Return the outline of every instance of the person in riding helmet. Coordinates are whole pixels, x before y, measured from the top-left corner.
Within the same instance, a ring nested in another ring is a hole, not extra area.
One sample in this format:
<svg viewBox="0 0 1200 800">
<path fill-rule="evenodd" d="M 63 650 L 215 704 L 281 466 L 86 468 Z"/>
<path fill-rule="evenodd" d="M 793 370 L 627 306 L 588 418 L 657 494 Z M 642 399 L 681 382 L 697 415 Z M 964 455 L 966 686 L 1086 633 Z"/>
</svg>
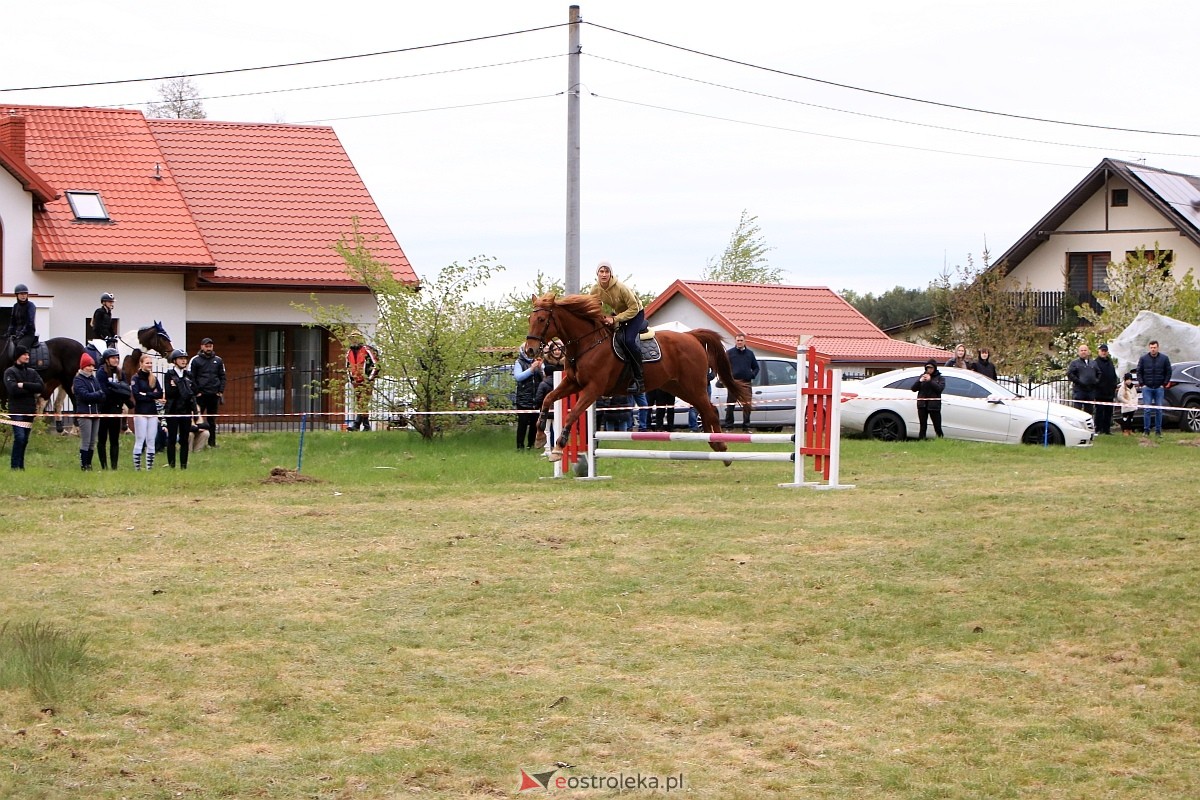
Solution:
<svg viewBox="0 0 1200 800">
<path fill-rule="evenodd" d="M 181 349 L 174 349 L 169 356 L 172 366 L 166 371 L 163 381 L 166 404 L 165 408 L 167 433 L 166 438 L 166 449 L 169 468 L 174 468 L 176 461 L 176 443 L 179 445 L 180 468 L 184 470 L 188 469 L 188 457 L 190 450 L 190 437 L 193 417 L 198 411 L 195 387 L 188 369 L 189 355 Z"/>
<path fill-rule="evenodd" d="M 99 424 L 98 450 L 101 470 L 117 469 L 119 462 L 119 446 L 121 434 L 125 424 L 124 413 L 127 408 L 132 406 L 132 398 L 129 384 L 121 369 L 119 352 L 114 348 L 108 348 L 102 352 L 102 363 L 97 373 L 99 380 L 105 391 L 105 398 L 100 402 L 99 411 L 102 415 Z"/>
<path fill-rule="evenodd" d="M 644 392 L 643 366 L 638 338 L 645 325 L 645 317 L 641 302 L 633 291 L 614 276 L 610 262 L 600 261 L 597 270 L 597 281 L 589 293 L 600 301 L 605 313 L 604 321 L 607 325 L 615 327 L 614 336 L 618 338 L 625 350 L 627 363 L 632 371 L 634 394 Z"/>
<path fill-rule="evenodd" d="M 5 334 L 6 338 L 14 339 L 16 344 L 30 350 L 37 344 L 38 338 L 36 330 L 36 306 L 29 298 L 29 289 L 24 283 L 14 286 L 14 293 L 17 299 L 12 308 L 9 324 Z"/>
<path fill-rule="evenodd" d="M 145 467 L 147 471 L 152 470 L 155 458 L 158 417 L 157 401 L 163 398 L 162 386 L 153 370 L 153 356 L 148 353 L 143 353 L 137 371 L 131 378 L 131 391 L 134 402 L 134 425 L 135 439 L 133 449 L 133 460 L 135 472 L 142 469 L 142 457 L 145 456 Z"/>
<path fill-rule="evenodd" d="M 115 304 L 115 298 L 113 294 L 106 292 L 100 295 L 100 306 L 95 310 L 91 321 L 92 341 L 98 352 L 105 347 L 115 347 L 117 340 L 117 334 L 113 321 L 113 312 Z"/>
</svg>

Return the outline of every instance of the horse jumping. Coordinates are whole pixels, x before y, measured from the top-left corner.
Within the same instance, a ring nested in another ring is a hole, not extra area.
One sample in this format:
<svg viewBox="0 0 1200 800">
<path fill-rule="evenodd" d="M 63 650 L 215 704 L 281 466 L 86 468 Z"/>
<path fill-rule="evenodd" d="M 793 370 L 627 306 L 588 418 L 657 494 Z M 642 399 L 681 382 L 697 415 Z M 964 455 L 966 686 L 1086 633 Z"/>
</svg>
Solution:
<svg viewBox="0 0 1200 800">
<path fill-rule="evenodd" d="M 562 431 L 549 456 L 550 461 L 560 461 L 571 428 L 579 418 L 599 397 L 626 389 L 631 381 L 629 370 L 613 351 L 613 329 L 605 324 L 599 301 L 590 295 L 569 295 L 562 297 L 548 293 L 534 298 L 525 345 L 527 354 L 536 355 L 555 337 L 562 339 L 566 365 L 563 380 L 543 401 L 539 425 L 544 421 L 553 405 L 562 396 L 578 393 L 579 399 L 563 422 Z M 646 390 L 661 388 L 690 404 L 698 411 L 703 430 L 709 433 L 721 433 L 719 416 L 708 395 L 708 372 L 710 368 L 729 389 L 729 402 L 749 403 L 751 395 L 748 384 L 734 379 L 723 341 L 717 332 L 706 329 L 697 329 L 684 333 L 664 331 L 655 333 L 662 355 L 661 359 L 643 364 Z M 725 442 L 711 440 L 710 447 L 717 452 L 727 452 Z"/>
</svg>

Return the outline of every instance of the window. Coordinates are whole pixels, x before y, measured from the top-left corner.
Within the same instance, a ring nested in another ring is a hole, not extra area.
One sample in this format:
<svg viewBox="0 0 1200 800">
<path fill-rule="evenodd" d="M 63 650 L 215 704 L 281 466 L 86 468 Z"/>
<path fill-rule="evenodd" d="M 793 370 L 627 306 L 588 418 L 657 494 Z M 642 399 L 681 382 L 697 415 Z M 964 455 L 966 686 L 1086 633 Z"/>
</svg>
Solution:
<svg viewBox="0 0 1200 800">
<path fill-rule="evenodd" d="M 1129 203 L 1128 189 L 1113 189 L 1111 192 L 1111 207 L 1127 207 Z"/>
<path fill-rule="evenodd" d="M 1173 251 L 1169 250 L 1154 250 L 1146 249 L 1144 252 L 1147 261 L 1153 262 L 1161 266 L 1164 276 L 1169 277 L 1173 261 Z M 1131 260 L 1137 257 L 1137 251 L 1132 250 L 1126 251 L 1125 256 L 1127 260 Z"/>
<path fill-rule="evenodd" d="M 109 221 L 110 219 L 102 200 L 98 192 L 67 191 L 66 195 L 73 213 L 76 220 L 93 221 Z"/>
<path fill-rule="evenodd" d="M 760 371 L 760 379 L 765 372 L 767 385 L 788 385 L 795 386 L 797 378 L 796 371 L 796 363 L 789 361 L 765 360 L 765 369 Z"/>
<path fill-rule="evenodd" d="M 1067 278 L 1067 290 L 1081 300 L 1083 296 L 1098 291 L 1107 291 L 1107 266 L 1111 260 L 1111 253 L 1068 253 Z"/>
<path fill-rule="evenodd" d="M 961 396 L 971 398 L 987 398 L 990 394 L 987 389 L 972 381 L 956 376 L 947 376 L 944 394 Z"/>
</svg>

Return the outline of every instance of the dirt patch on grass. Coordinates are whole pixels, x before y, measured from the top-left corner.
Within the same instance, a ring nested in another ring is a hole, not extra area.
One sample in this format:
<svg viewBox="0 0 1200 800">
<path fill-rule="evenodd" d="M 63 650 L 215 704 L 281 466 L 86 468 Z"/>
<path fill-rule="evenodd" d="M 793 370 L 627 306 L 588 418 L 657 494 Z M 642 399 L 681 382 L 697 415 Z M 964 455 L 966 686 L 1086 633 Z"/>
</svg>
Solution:
<svg viewBox="0 0 1200 800">
<path fill-rule="evenodd" d="M 311 476 L 302 474 L 296 470 L 279 467 L 273 467 L 270 472 L 269 477 L 265 478 L 262 482 L 268 484 L 282 483 L 286 484 L 301 483 L 320 483 L 320 480 Z"/>
</svg>

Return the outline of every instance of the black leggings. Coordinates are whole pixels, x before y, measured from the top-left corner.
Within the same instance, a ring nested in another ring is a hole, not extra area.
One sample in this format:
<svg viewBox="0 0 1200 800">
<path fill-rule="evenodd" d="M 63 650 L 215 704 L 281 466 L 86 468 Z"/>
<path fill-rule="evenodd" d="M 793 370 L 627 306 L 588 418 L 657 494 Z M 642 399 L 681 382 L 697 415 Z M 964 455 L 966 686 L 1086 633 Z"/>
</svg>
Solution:
<svg viewBox="0 0 1200 800">
<path fill-rule="evenodd" d="M 192 421 L 190 417 L 176 417 L 172 416 L 166 418 L 167 434 L 166 448 L 169 467 L 174 467 L 176 463 L 176 445 L 178 442 L 180 463 L 181 467 L 186 469 L 188 464 L 189 443 Z"/>
<path fill-rule="evenodd" d="M 119 463 L 120 438 L 124 424 L 124 418 L 117 416 L 106 416 L 99 419 L 97 448 L 102 469 L 111 468 L 115 470 Z"/>
<path fill-rule="evenodd" d="M 932 420 L 935 433 L 938 438 L 943 438 L 941 411 L 940 401 L 935 405 L 929 405 L 918 401 L 917 407 L 919 423 L 919 439 L 925 439 L 927 431 L 927 421 Z"/>
<path fill-rule="evenodd" d="M 528 411 L 521 410 L 517 415 L 516 441 L 518 449 L 532 449 L 537 431 L 537 422 L 539 415 L 538 410 Z"/>
</svg>

